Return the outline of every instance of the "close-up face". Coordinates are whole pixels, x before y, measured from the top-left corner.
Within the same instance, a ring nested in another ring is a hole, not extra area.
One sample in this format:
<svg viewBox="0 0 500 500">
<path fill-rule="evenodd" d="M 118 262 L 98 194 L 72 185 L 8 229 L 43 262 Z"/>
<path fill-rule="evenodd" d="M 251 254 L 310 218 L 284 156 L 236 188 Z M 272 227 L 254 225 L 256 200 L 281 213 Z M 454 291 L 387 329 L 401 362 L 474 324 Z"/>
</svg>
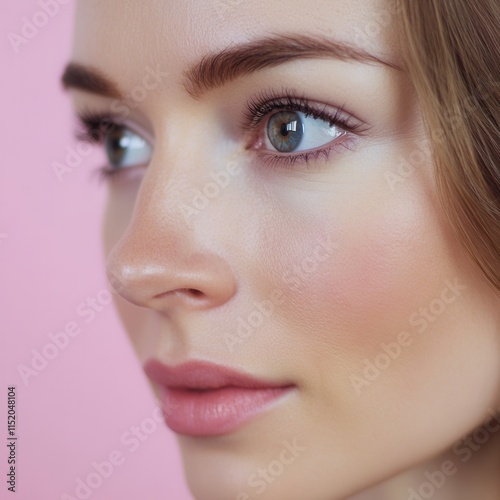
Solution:
<svg viewBox="0 0 500 500">
<path fill-rule="evenodd" d="M 202 500 L 289 499 L 341 500 L 442 453 L 500 406 L 500 301 L 452 233 L 437 193 L 435 171 L 418 96 L 403 63 L 396 4 L 389 0 L 181 1 L 86 0 L 78 2 L 72 62 L 80 83 L 72 91 L 74 109 L 91 126 L 108 124 L 103 147 L 106 152 L 108 196 L 103 228 L 108 278 L 116 290 L 115 303 L 139 360 L 163 406 L 166 422 L 178 437 L 187 482 L 194 497 Z M 80 79 L 84 68 L 110 81 L 106 85 L 98 78 Z"/>
</svg>

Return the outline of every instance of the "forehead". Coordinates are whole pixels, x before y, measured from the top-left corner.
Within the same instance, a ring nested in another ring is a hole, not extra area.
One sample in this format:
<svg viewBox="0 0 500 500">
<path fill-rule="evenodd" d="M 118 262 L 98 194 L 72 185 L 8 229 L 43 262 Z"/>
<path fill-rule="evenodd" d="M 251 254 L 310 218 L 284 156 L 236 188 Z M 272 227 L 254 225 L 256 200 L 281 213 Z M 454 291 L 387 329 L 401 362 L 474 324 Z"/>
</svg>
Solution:
<svg viewBox="0 0 500 500">
<path fill-rule="evenodd" d="M 214 53 L 235 44 L 242 43 L 273 34 L 291 34 L 295 33 L 326 36 L 339 41 L 355 45 L 372 53 L 398 62 L 400 58 L 394 25 L 397 21 L 396 0 L 149 0 L 145 2 L 138 0 L 79 0 L 77 4 L 73 60 L 101 68 L 111 75 L 119 74 L 121 80 L 133 81 L 137 74 L 148 66 L 157 65 L 178 76 L 191 65 L 208 53 Z"/>
</svg>

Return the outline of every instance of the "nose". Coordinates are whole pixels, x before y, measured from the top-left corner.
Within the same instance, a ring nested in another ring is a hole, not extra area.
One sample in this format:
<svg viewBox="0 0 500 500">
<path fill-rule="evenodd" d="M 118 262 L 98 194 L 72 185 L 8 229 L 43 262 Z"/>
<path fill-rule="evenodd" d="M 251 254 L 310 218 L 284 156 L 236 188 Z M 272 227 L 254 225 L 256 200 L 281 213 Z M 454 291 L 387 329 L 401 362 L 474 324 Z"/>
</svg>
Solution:
<svg viewBox="0 0 500 500">
<path fill-rule="evenodd" d="M 215 238 L 198 224 L 190 225 L 185 223 L 173 201 L 164 201 L 176 199 L 171 191 L 175 187 L 162 187 L 161 178 L 149 179 L 147 173 L 136 198 L 131 220 L 124 233 L 111 250 L 106 261 L 106 273 L 110 284 L 120 296 L 130 303 L 168 313 L 185 309 L 205 309 L 212 308 L 225 304 L 236 292 L 236 282 L 222 245 L 214 242 Z M 180 189 L 177 183 L 177 196 Z"/>
</svg>

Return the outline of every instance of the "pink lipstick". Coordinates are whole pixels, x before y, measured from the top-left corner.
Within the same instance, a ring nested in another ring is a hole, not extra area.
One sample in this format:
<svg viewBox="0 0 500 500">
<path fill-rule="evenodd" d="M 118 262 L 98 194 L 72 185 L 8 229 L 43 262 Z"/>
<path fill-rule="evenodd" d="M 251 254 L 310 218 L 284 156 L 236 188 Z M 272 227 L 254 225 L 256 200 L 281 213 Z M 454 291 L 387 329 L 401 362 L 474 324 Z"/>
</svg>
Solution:
<svg viewBox="0 0 500 500">
<path fill-rule="evenodd" d="M 232 369 L 204 361 L 191 361 L 175 366 L 168 366 L 156 360 L 148 360 L 144 366 L 144 371 L 151 380 L 159 386 L 165 420 L 170 429 L 179 434 L 194 436 L 211 436 L 229 433 L 269 407 L 291 391 L 295 386 L 289 383 L 279 383 L 258 379 L 238 372 Z"/>
</svg>

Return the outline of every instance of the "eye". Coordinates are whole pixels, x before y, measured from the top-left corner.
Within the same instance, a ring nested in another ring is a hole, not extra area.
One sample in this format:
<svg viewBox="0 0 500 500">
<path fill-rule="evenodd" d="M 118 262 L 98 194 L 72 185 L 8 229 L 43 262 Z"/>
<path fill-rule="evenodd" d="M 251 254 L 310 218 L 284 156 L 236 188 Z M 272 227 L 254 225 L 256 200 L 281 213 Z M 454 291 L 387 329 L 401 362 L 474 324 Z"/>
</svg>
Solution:
<svg viewBox="0 0 500 500">
<path fill-rule="evenodd" d="M 152 144 L 140 134 L 114 116 L 107 114 L 96 113 L 89 110 L 76 115 L 79 127 L 75 134 L 77 139 L 93 144 L 97 144 L 104 149 L 107 161 L 105 166 L 99 167 L 94 171 L 100 176 L 104 178 L 118 174 L 130 167 L 146 165 L 150 163 L 153 152 Z"/>
<path fill-rule="evenodd" d="M 241 128 L 249 133 L 248 150 L 254 150 L 261 165 L 273 168 L 285 167 L 290 168 L 296 164 L 301 163 L 311 168 L 315 168 L 314 161 L 322 157 L 327 161 L 332 154 L 338 154 L 347 149 L 352 149 L 359 138 L 369 129 L 367 125 L 340 107 L 309 100 L 303 93 L 285 87 L 280 90 L 268 89 L 260 92 L 247 101 Z M 319 169 L 326 165 L 318 163 Z"/>
<path fill-rule="evenodd" d="M 266 137 L 265 144 L 268 149 L 273 148 L 277 151 L 283 153 L 288 153 L 298 151 L 312 150 L 324 146 L 345 133 L 341 128 L 336 125 L 331 125 L 325 120 L 312 116 L 306 116 L 304 112 L 296 111 L 278 111 L 270 116 L 266 128 Z"/>
<path fill-rule="evenodd" d="M 143 165 L 149 163 L 152 153 L 152 148 L 148 142 L 142 137 L 124 125 L 116 125 L 113 129 L 104 136 L 103 144 L 110 167 L 114 169 L 124 168 L 139 165 Z"/>
</svg>

